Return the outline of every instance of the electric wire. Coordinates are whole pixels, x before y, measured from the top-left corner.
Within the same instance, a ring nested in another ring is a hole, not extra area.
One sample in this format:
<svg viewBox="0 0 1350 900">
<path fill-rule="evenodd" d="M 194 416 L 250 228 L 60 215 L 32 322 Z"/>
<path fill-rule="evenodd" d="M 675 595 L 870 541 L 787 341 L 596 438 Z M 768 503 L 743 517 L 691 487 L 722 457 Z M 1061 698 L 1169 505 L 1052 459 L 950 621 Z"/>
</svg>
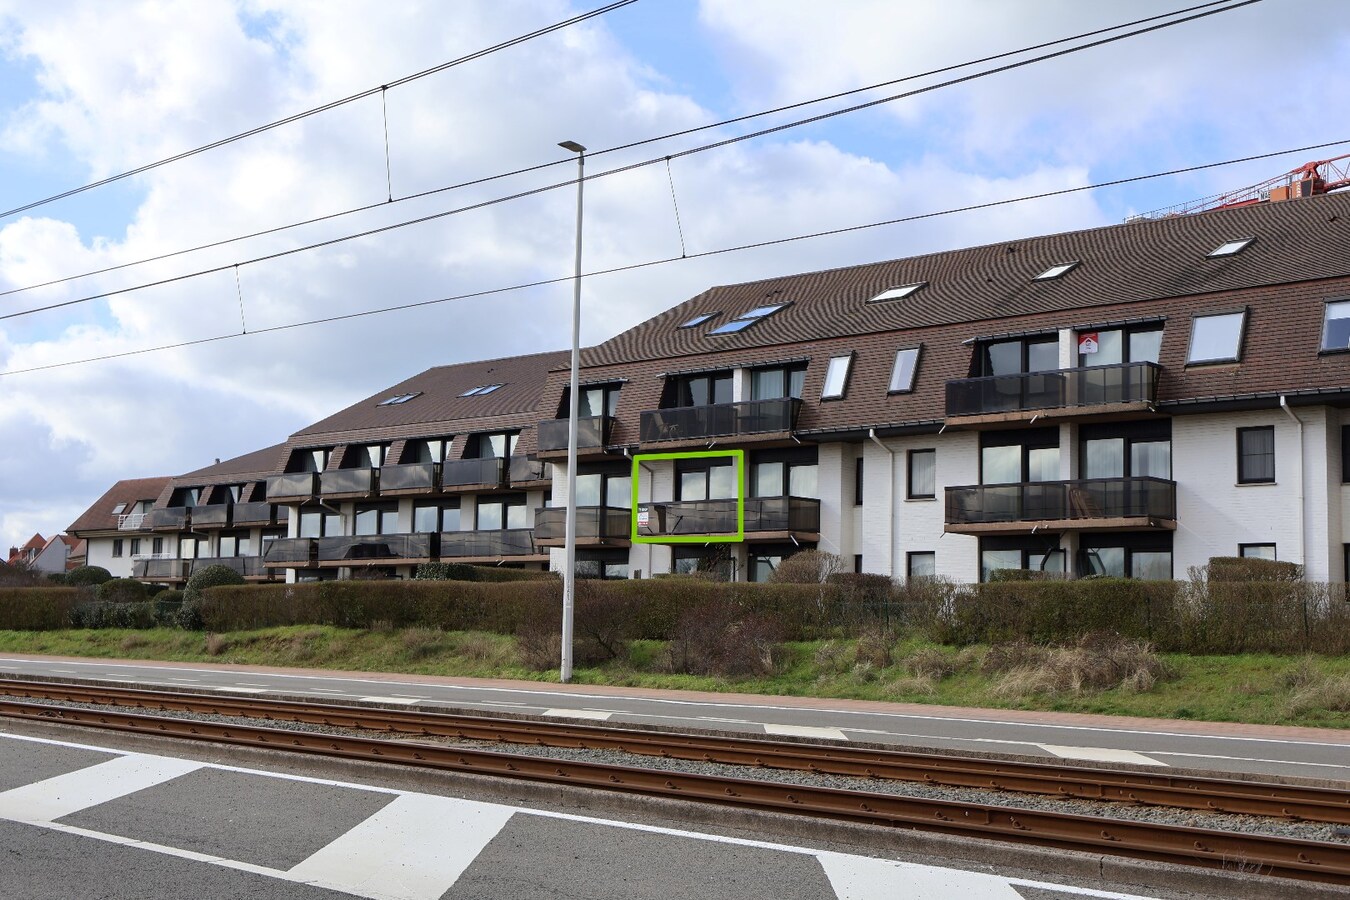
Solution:
<svg viewBox="0 0 1350 900">
<path fill-rule="evenodd" d="M 5 218 L 149 171 L 272 130 L 371 96 L 388 88 L 400 86 L 585 21 L 637 2 L 637 0 L 617 0 L 607 5 L 499 43 L 392 81 L 250 129 L 144 165 L 1 212 L 0 218 Z"/>
<path fill-rule="evenodd" d="M 784 105 L 590 152 L 592 158 L 636 148 L 785 112 L 1005 58 L 1229 3 L 1232 0 L 1211 0 L 1206 3 L 1012 50 L 823 96 Z M 570 163 L 569 159 L 559 159 L 393 198 L 390 178 L 386 200 L 345 209 L 298 221 L 68 276 L 0 291 L 1 297 L 113 272 L 308 226 L 453 191 L 527 174 Z M 386 164 L 388 169 L 388 143 L 386 118 Z"/>
<path fill-rule="evenodd" d="M 668 158 L 682 158 L 899 100 L 1060 57 L 1258 3 L 1263 0 L 1239 0 L 1233 4 L 1048 53 L 877 99 L 777 125 L 692 148 L 612 168 L 586 176 L 584 180 L 595 180 L 666 162 Z M 73 306 L 170 284 L 223 271 L 237 265 L 252 265 L 392 231 L 569 187 L 575 184 L 574 178 L 524 190 L 455 208 L 357 232 L 178 275 L 0 315 L 0 321 Z"/>
<path fill-rule="evenodd" d="M 1123 178 L 935 211 L 703 251 L 677 257 L 671 256 L 583 273 L 583 279 L 628 272 L 640 269 L 855 232 L 1078 193 L 1196 172 L 1286 155 L 1350 144 L 1348 139 L 1286 149 Z M 260 328 L 248 333 L 229 333 L 85 358 L 4 371 L 0 371 L 2 377 L 76 366 L 265 334 L 345 321 L 570 282 L 575 276 L 570 274 L 556 277 L 443 297 L 386 306 Z"/>
</svg>

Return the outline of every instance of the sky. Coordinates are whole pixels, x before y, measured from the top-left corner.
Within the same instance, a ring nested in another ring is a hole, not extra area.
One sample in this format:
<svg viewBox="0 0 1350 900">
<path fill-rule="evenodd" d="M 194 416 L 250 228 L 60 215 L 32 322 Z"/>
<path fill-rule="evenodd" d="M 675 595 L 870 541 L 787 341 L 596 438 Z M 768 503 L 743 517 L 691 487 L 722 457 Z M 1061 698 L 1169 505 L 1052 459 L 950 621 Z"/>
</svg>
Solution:
<svg viewBox="0 0 1350 900">
<path fill-rule="evenodd" d="M 1033 56 L 1027 53 L 930 76 L 928 72 L 1180 9 L 1186 2 L 1083 3 L 1078 0 L 641 0 L 603 15 L 144 173 L 0 217 L 0 542 L 2 546 L 61 531 L 118 479 L 179 474 L 274 443 L 332 412 L 434 365 L 567 348 L 570 340 L 576 157 L 556 145 L 567 139 L 587 146 L 583 268 L 588 272 L 659 260 L 674 262 L 584 278 L 582 343 L 594 344 L 712 286 L 1116 223 L 1127 216 L 1262 181 L 1310 160 L 1350 153 L 1350 129 L 1338 115 L 1350 88 L 1350 27 L 1335 0 L 1265 0 L 1184 24 L 945 87 L 939 83 Z M 118 0 L 0 0 L 0 210 L 16 209 L 362 92 L 601 7 L 554 0 Z M 1332 142 L 1341 144 L 1181 175 L 694 259 L 683 256 Z M 773 125 L 920 88 L 933 88 L 860 111 L 695 153 L 684 152 Z M 909 76 L 890 87 L 622 150 L 613 148 Z M 491 294 L 275 332 L 263 329 L 492 290 Z M 430 216 L 429 220 L 343 241 L 337 239 Z"/>
</svg>

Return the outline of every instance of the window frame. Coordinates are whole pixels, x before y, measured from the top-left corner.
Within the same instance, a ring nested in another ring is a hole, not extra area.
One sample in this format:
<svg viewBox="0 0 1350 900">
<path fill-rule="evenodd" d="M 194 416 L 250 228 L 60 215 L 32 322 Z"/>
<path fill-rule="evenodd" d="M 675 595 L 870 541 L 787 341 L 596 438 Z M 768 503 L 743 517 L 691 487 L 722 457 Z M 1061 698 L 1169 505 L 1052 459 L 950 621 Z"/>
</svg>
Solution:
<svg viewBox="0 0 1350 900">
<path fill-rule="evenodd" d="M 1275 429 L 1273 425 L 1237 427 L 1236 432 L 1237 485 L 1275 484 L 1277 476 L 1276 462 Z M 1270 465 L 1271 473 L 1270 477 L 1251 477 L 1246 473 L 1245 458 L 1243 444 L 1244 435 L 1256 432 L 1269 432 L 1271 438 Z"/>
<path fill-rule="evenodd" d="M 868 299 L 865 303 L 870 304 L 884 303 L 908 298 L 928 285 L 927 280 L 894 286 L 884 290 L 880 293 Z"/>
<path fill-rule="evenodd" d="M 1247 551 L 1252 549 L 1269 547 L 1271 552 L 1270 561 L 1278 561 L 1277 542 L 1262 541 L 1264 542 L 1243 542 L 1238 544 L 1238 554 L 1239 558 L 1246 558 L 1267 559 L 1267 557 L 1254 555 L 1249 556 Z"/>
<path fill-rule="evenodd" d="M 923 344 L 910 347 L 902 347 L 897 349 L 888 386 L 887 396 L 914 393 L 922 356 Z M 902 354 L 913 353 L 913 360 L 910 366 L 909 375 L 906 386 L 897 388 L 897 376 L 900 370 L 900 362 Z"/>
<path fill-rule="evenodd" d="M 935 500 L 937 483 L 936 474 L 936 448 L 916 448 L 907 451 L 906 462 L 906 500 Z M 914 467 L 913 463 L 915 456 L 921 454 L 932 454 L 932 492 L 925 494 L 916 493 L 914 489 Z"/>
<path fill-rule="evenodd" d="M 1350 297 L 1324 300 L 1323 326 L 1319 344 L 1319 355 L 1329 355 L 1350 353 L 1350 341 L 1343 347 L 1327 347 L 1327 328 L 1331 321 L 1328 317 L 1331 305 L 1344 304 L 1350 307 Z M 1345 318 L 1350 319 L 1350 315 Z"/>
<path fill-rule="evenodd" d="M 820 400 L 823 402 L 841 400 L 846 398 L 851 376 L 852 364 L 856 355 L 852 350 L 846 354 L 842 354 L 829 357 L 825 376 L 822 384 Z M 843 366 L 843 372 L 837 392 L 827 393 L 830 388 L 831 372 L 835 369 L 836 363 Z"/>
<path fill-rule="evenodd" d="M 936 578 L 936 552 L 929 550 L 927 551 L 908 551 L 906 554 L 906 579 L 927 578 Z M 915 560 L 921 557 L 927 557 L 932 559 L 932 574 L 915 574 L 914 569 Z"/>
<path fill-rule="evenodd" d="M 1035 282 L 1042 282 L 1058 280 L 1076 269 L 1081 264 L 1081 260 L 1074 260 L 1065 262 L 1053 264 L 1041 272 L 1032 279 Z"/>
<path fill-rule="evenodd" d="M 854 506 L 861 507 L 863 503 L 864 477 L 864 462 L 865 458 L 862 454 L 855 459 L 854 482 Z"/>
<path fill-rule="evenodd" d="M 1213 250 L 1206 254 L 1206 259 L 1223 259 L 1239 255 L 1255 242 L 1256 235 L 1246 237 L 1226 240 Z"/>
<path fill-rule="evenodd" d="M 677 330 L 686 329 L 691 329 L 708 322 L 720 315 L 720 311 L 715 312 L 698 313 L 683 323 L 677 326 Z"/>
<path fill-rule="evenodd" d="M 1238 309 L 1223 310 L 1192 315 L 1185 366 L 1197 366 L 1231 364 L 1241 362 L 1244 348 L 1248 321 L 1250 317 L 1250 308 L 1245 306 Z M 1196 328 L 1196 323 L 1202 319 L 1212 319 L 1235 316 L 1240 316 L 1239 328 L 1233 357 L 1218 357 L 1199 360 L 1194 359 Z"/>
<path fill-rule="evenodd" d="M 121 538 L 116 538 L 112 540 L 111 554 L 112 558 L 122 558 L 124 554 L 124 540 Z"/>
</svg>

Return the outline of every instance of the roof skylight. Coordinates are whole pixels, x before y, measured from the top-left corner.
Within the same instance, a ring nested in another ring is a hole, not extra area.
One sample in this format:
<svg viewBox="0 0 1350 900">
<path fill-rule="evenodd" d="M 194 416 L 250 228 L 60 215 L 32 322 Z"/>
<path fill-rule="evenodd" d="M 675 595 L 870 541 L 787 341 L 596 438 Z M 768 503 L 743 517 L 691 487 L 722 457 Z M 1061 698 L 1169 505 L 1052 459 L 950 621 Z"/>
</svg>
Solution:
<svg viewBox="0 0 1350 900">
<path fill-rule="evenodd" d="M 1034 280 L 1039 281 L 1052 280 L 1061 277 L 1079 265 L 1079 261 L 1073 261 L 1066 263 L 1058 264 L 1050 267 L 1035 277 Z"/>
<path fill-rule="evenodd" d="M 695 327 L 708 321 L 720 314 L 717 312 L 699 314 L 678 326 L 682 329 Z"/>
<path fill-rule="evenodd" d="M 775 304 L 769 304 L 758 307 L 738 316 L 737 319 L 758 319 L 767 317 L 779 311 L 789 305 L 787 302 Z"/>
<path fill-rule="evenodd" d="M 729 334 L 739 332 L 789 306 L 790 302 L 763 305 L 741 314 L 734 319 L 708 332 L 709 335 Z"/>
<path fill-rule="evenodd" d="M 112 511 L 112 514 L 115 515 L 123 513 L 127 506 L 126 502 L 123 502 L 116 504 Z"/>
<path fill-rule="evenodd" d="M 422 392 L 416 391 L 392 396 L 381 401 L 376 405 L 381 406 L 387 406 L 405 403 L 414 398 L 421 395 Z"/>
<path fill-rule="evenodd" d="M 1234 240 L 1226 242 L 1214 250 L 1207 254 L 1207 258 L 1215 258 L 1231 256 L 1235 255 L 1241 252 L 1255 240 L 1254 236 L 1249 238 Z"/>
<path fill-rule="evenodd" d="M 504 386 L 504 383 L 492 384 L 477 386 L 461 394 L 460 397 L 481 396 L 491 393 Z"/>
<path fill-rule="evenodd" d="M 909 296 L 920 289 L 926 286 L 928 282 L 917 282 L 888 289 L 877 295 L 869 299 L 867 303 L 877 303 L 891 300 L 902 299 Z"/>
<path fill-rule="evenodd" d="M 738 332 L 756 323 L 760 319 L 739 319 L 724 324 L 716 328 L 709 332 L 710 335 L 726 334 Z"/>
</svg>

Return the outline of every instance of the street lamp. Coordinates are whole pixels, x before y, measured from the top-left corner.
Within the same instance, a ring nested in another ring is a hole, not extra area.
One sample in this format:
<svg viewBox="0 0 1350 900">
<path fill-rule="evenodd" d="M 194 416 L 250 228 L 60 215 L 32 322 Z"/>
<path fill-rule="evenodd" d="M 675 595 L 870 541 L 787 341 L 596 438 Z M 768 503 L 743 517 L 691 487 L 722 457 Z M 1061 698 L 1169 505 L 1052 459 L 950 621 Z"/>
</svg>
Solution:
<svg viewBox="0 0 1350 900">
<path fill-rule="evenodd" d="M 564 149 L 577 154 L 578 163 L 577 186 L 576 235 L 570 376 L 567 469 L 567 492 L 565 538 L 565 565 L 563 573 L 563 607 L 560 682 L 567 683 L 572 679 L 576 562 L 576 500 L 578 436 L 579 386 L 579 340 L 581 297 L 582 225 L 585 146 L 571 140 L 558 144 Z"/>
</svg>

